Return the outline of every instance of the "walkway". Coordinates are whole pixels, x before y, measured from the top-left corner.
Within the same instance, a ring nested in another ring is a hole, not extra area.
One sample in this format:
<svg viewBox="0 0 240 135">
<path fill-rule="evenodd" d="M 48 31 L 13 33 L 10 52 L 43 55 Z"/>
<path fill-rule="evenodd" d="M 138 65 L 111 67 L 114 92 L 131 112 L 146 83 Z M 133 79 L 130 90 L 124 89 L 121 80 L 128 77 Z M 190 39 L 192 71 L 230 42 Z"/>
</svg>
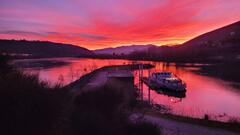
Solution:
<svg viewBox="0 0 240 135">
<path fill-rule="evenodd" d="M 228 131 L 220 129 L 212 128 L 207 127 L 193 124 L 182 122 L 177 121 L 164 118 L 156 117 L 147 115 L 143 117 L 145 120 L 156 124 L 161 127 L 164 135 L 240 135 L 237 133 L 235 133 Z"/>
</svg>

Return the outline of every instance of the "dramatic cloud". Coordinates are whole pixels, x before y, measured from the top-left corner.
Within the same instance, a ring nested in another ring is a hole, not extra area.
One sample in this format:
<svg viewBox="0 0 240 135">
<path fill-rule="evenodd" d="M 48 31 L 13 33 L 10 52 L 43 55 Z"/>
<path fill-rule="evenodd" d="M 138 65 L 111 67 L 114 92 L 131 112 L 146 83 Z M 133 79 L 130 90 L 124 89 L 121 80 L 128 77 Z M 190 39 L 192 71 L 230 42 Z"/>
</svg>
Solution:
<svg viewBox="0 0 240 135">
<path fill-rule="evenodd" d="M 1 0 L 0 9 L 0 38 L 15 39 L 44 40 L 48 40 L 58 42 L 71 43 L 86 47 L 91 49 L 116 46 L 126 44 L 147 44 L 151 43 L 160 45 L 167 44 L 182 43 L 200 34 L 214 29 L 240 20 L 240 0 L 183 0 L 179 1 L 173 0 L 50 0 L 52 1 L 44 0 Z"/>
</svg>

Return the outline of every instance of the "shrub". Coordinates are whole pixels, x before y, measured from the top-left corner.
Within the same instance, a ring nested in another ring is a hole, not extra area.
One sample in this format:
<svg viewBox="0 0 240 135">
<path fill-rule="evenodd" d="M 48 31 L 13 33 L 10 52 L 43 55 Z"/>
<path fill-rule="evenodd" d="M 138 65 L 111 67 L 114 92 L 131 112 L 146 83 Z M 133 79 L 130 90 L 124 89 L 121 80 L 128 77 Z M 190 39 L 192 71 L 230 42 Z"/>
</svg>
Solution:
<svg viewBox="0 0 240 135">
<path fill-rule="evenodd" d="M 14 69 L 5 62 L 1 61 L 0 67 L 0 71 L 4 70 L 9 72 L 0 72 L 0 107 L 2 108 L 0 112 L 1 121 L 0 122 L 3 126 L 0 134 L 26 134 L 24 135 L 33 134 L 37 135 L 39 134 L 43 134 L 47 135 L 52 133 L 50 133 L 54 125 L 57 121 L 61 115 L 61 110 L 63 107 L 63 103 L 66 96 L 64 90 L 59 88 L 50 88 L 47 83 L 39 81 L 37 76 L 30 75 L 26 75 L 21 72 Z M 7 60 L 0 56 L 0 60 L 1 59 Z"/>
<path fill-rule="evenodd" d="M 126 119 L 126 118 L 122 112 L 120 106 L 122 102 L 122 95 L 113 90 L 109 89 L 106 87 L 100 89 L 95 91 L 85 92 L 76 97 L 75 102 L 74 100 L 75 105 L 75 109 L 73 113 L 72 120 L 72 124 L 74 133 L 77 134 L 82 134 L 91 135 L 96 134 L 109 135 L 117 133 L 118 132 L 113 132 L 117 130 L 119 131 L 118 128 L 122 126 L 122 124 Z"/>
<path fill-rule="evenodd" d="M 95 91 L 85 92 L 76 97 L 75 101 L 75 105 L 72 117 L 72 127 L 75 135 L 81 135 L 79 134 L 90 135 L 97 135 L 95 134 L 102 135 L 129 135 L 146 134 L 159 135 L 160 131 L 158 127 L 152 124 L 148 123 L 141 122 L 136 124 L 131 122 L 128 118 L 129 118 L 128 113 L 126 113 L 126 107 L 122 108 L 123 98 L 124 100 L 123 93 L 107 87 L 103 87 Z"/>
<path fill-rule="evenodd" d="M 161 133 L 159 127 L 156 125 L 151 123 L 145 122 L 139 121 L 141 122 L 138 122 L 134 124 L 129 124 L 127 128 L 127 135 L 160 135 Z"/>
</svg>

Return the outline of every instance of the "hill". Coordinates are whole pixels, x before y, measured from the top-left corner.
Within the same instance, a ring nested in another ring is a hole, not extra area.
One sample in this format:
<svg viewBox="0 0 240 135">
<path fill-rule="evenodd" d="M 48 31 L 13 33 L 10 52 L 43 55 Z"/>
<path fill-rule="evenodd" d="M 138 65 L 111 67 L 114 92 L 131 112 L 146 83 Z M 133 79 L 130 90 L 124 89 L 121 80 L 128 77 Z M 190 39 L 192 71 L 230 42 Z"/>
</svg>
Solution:
<svg viewBox="0 0 240 135">
<path fill-rule="evenodd" d="M 72 57 L 81 56 L 79 57 L 88 56 L 92 54 L 92 52 L 91 51 L 85 48 L 68 44 L 57 43 L 45 41 L 36 41 L 16 40 L 0 40 L 0 52 L 6 54 L 10 54 L 8 55 L 19 57 L 29 57 L 33 58 L 38 57 Z"/>
<path fill-rule="evenodd" d="M 133 59 L 156 60 L 182 62 L 210 62 L 239 61 L 240 59 L 240 21 L 237 22 L 201 35 L 186 42 L 180 45 L 170 46 L 154 46 L 152 45 L 147 47 L 147 49 L 136 49 L 129 54 L 125 55 L 118 55 L 114 57 L 107 55 L 97 55 L 97 57 L 104 58 L 120 58 Z"/>
<path fill-rule="evenodd" d="M 184 57 L 190 56 L 189 57 L 201 58 L 216 59 L 220 60 L 221 59 L 239 59 L 240 51 L 240 21 L 226 26 L 207 33 L 201 35 L 195 38 L 188 41 L 181 46 L 177 49 L 178 53 Z"/>
<path fill-rule="evenodd" d="M 194 45 L 196 48 L 196 46 L 217 47 L 223 47 L 229 45 L 234 45 L 239 44 L 240 36 L 240 21 L 234 23 L 223 27 L 201 35 L 186 42 L 182 45 L 189 46 Z"/>
<path fill-rule="evenodd" d="M 107 48 L 95 50 L 94 51 L 95 54 L 109 54 L 124 55 L 129 54 L 135 51 L 144 51 L 151 47 L 155 46 L 153 45 L 130 45 L 128 46 L 122 46 L 114 48 Z"/>
</svg>

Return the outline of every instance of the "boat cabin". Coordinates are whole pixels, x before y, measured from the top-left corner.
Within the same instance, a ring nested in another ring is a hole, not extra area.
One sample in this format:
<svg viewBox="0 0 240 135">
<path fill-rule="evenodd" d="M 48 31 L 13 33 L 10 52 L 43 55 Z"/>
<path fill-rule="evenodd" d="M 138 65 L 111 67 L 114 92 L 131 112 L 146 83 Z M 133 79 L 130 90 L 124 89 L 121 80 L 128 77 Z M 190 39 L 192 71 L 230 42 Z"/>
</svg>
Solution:
<svg viewBox="0 0 240 135">
<path fill-rule="evenodd" d="M 178 79 L 180 78 L 173 77 L 171 78 L 167 78 L 163 79 L 163 82 L 166 83 L 170 83 L 174 85 L 181 85 L 183 83 L 182 80 Z"/>
<path fill-rule="evenodd" d="M 156 72 L 158 73 L 153 73 L 152 76 L 153 78 L 158 79 L 171 78 L 172 77 L 172 73 L 170 72 Z"/>
</svg>

